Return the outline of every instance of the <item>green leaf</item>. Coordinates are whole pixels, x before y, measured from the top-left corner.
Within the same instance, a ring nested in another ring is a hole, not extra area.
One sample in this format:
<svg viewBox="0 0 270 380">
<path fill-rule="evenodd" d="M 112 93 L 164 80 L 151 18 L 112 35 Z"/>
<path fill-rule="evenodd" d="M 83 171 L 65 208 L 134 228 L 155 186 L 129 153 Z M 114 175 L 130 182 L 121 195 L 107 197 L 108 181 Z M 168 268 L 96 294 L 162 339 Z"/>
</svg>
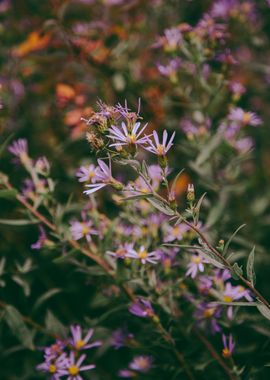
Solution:
<svg viewBox="0 0 270 380">
<path fill-rule="evenodd" d="M 251 283 L 253 287 L 256 281 L 256 275 L 254 269 L 254 262 L 255 250 L 255 246 L 254 246 L 249 255 L 247 262 L 246 271 L 248 280 L 251 282 Z"/>
<path fill-rule="evenodd" d="M 270 320 L 270 310 L 267 306 L 262 303 L 259 303 L 257 306 L 257 308 L 262 315 L 267 319 Z"/>
<path fill-rule="evenodd" d="M 155 198 L 148 198 L 148 201 L 157 209 L 166 215 L 171 216 L 173 216 L 175 214 L 173 210 L 168 206 L 166 204 Z"/>
<path fill-rule="evenodd" d="M 224 249 L 223 253 L 224 251 L 224 254 L 225 256 L 231 243 L 234 238 L 241 229 L 247 225 L 245 224 L 241 224 L 243 225 L 239 226 L 231 236 L 225 245 Z"/>
<path fill-rule="evenodd" d="M 47 329 L 50 333 L 54 334 L 57 336 L 64 337 L 66 334 L 66 328 L 50 310 L 48 310 L 45 319 L 45 325 Z"/>
<path fill-rule="evenodd" d="M 217 147 L 218 147 L 221 142 L 223 137 L 221 133 L 216 133 L 218 134 L 214 135 L 212 139 L 206 144 L 201 152 L 198 156 L 195 163 L 197 166 L 201 166 L 212 154 Z"/>
<path fill-rule="evenodd" d="M 153 199 L 153 195 L 151 194 L 140 194 L 136 195 L 123 198 L 121 198 L 122 201 L 126 201 L 135 200 L 147 199 L 148 197 L 148 199 L 152 197 Z"/>
<path fill-rule="evenodd" d="M 6 189 L 2 189 L 1 191 L 0 189 L 0 198 L 7 199 L 12 199 L 16 198 L 17 192 L 18 191 L 14 189 L 10 190 Z"/>
<path fill-rule="evenodd" d="M 29 330 L 24 321 L 22 316 L 18 310 L 14 307 L 11 305 L 7 305 L 5 308 L 5 318 L 6 322 L 15 336 L 16 336 L 23 346 L 32 350 L 34 349 L 33 338 L 33 331 Z"/>
<path fill-rule="evenodd" d="M 34 305 L 33 310 L 35 310 L 39 308 L 42 304 L 55 295 L 63 291 L 59 288 L 54 288 L 52 289 L 51 289 L 46 292 L 38 299 Z"/>
<path fill-rule="evenodd" d="M 8 136 L 6 140 L 1 144 L 0 149 L 0 156 L 2 155 L 6 148 L 6 147 L 9 143 L 12 138 L 13 138 L 14 134 L 10 134 L 12 135 Z"/>
<path fill-rule="evenodd" d="M 241 267 L 236 263 L 234 263 L 232 267 L 232 273 L 231 273 L 233 278 L 236 279 L 240 278 L 238 277 L 241 276 L 243 275 L 243 272 L 242 267 Z"/>
<path fill-rule="evenodd" d="M 23 226 L 27 225 L 40 223 L 40 221 L 36 219 L 29 220 L 27 219 L 0 219 L 0 224 L 3 224 L 17 226 Z"/>
</svg>

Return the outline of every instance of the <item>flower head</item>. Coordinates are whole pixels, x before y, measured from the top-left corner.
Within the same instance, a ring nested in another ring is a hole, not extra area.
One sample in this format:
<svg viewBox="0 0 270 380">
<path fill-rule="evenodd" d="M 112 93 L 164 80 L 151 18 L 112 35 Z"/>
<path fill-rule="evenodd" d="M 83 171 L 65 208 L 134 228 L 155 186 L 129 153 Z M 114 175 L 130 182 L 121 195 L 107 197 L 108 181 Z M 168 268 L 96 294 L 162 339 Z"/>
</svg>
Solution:
<svg viewBox="0 0 270 380">
<path fill-rule="evenodd" d="M 78 178 L 79 182 L 89 182 L 93 183 L 95 182 L 96 172 L 96 167 L 92 164 L 91 164 L 87 166 L 82 166 L 77 170 L 76 175 Z"/>
<path fill-rule="evenodd" d="M 149 252 L 146 250 L 144 246 L 141 246 L 139 250 L 138 251 L 134 250 L 135 249 L 129 251 L 126 256 L 127 257 L 134 259 L 138 259 L 143 264 L 149 263 L 153 264 L 157 264 L 160 258 L 159 253 L 155 251 Z"/>
<path fill-rule="evenodd" d="M 89 195 L 97 191 L 115 181 L 112 176 L 111 161 L 110 159 L 109 161 L 109 165 L 108 165 L 103 161 L 100 159 L 98 159 L 98 166 L 96 170 L 96 172 L 95 183 L 89 184 L 85 186 L 91 189 L 84 191 L 85 194 Z"/>
<path fill-rule="evenodd" d="M 235 343 L 233 341 L 231 333 L 228 338 L 223 334 L 222 335 L 222 339 L 224 347 L 222 351 L 222 355 L 226 358 L 227 358 L 231 357 L 235 347 Z"/>
<path fill-rule="evenodd" d="M 86 357 L 86 355 L 85 354 L 80 356 L 76 361 L 75 356 L 75 352 L 74 354 L 73 350 L 68 358 L 67 367 L 65 371 L 65 375 L 68 375 L 67 380 L 82 380 L 84 379 L 80 376 L 80 372 L 87 371 L 95 368 L 94 364 L 83 366 L 81 366 Z"/>
<path fill-rule="evenodd" d="M 152 366 L 153 358 L 149 356 L 136 356 L 129 365 L 129 368 L 138 372 L 145 373 L 146 373 L 150 370 Z"/>
<path fill-rule="evenodd" d="M 148 137 L 147 142 L 148 140 L 149 145 L 145 147 L 145 149 L 159 156 L 165 156 L 171 147 L 172 147 L 174 138 L 175 137 L 175 133 L 174 131 L 172 135 L 168 142 L 167 143 L 168 137 L 168 132 L 164 129 L 163 134 L 162 142 L 159 141 L 159 139 L 158 135 L 156 131 L 153 132 L 154 142 Z"/>
<path fill-rule="evenodd" d="M 22 138 L 19 139 L 14 141 L 13 142 L 8 148 L 9 152 L 13 154 L 22 164 L 28 164 L 31 160 L 29 156 L 28 155 L 28 143 L 26 139 Z"/>
<path fill-rule="evenodd" d="M 133 334 L 128 332 L 126 328 L 119 328 L 112 333 L 111 341 L 111 345 L 116 349 L 118 349 L 127 345 L 128 345 L 129 342 L 133 340 L 134 336 Z"/>
<path fill-rule="evenodd" d="M 141 124 L 140 122 L 136 122 L 133 126 L 132 128 L 128 128 L 124 122 L 121 123 L 121 128 L 114 125 L 113 124 L 109 130 L 110 134 L 107 137 L 111 138 L 114 142 L 109 146 L 111 147 L 116 146 L 114 147 L 129 146 L 138 146 L 146 144 L 148 140 L 147 140 L 149 136 L 150 135 L 146 136 L 147 135 L 141 136 L 147 126 L 147 123 L 140 131 L 139 129 Z"/>
<path fill-rule="evenodd" d="M 147 300 L 142 298 L 140 298 L 133 302 L 129 308 L 129 312 L 139 317 L 145 318 L 152 317 L 155 315 L 154 311 L 150 302 L 150 301 Z"/>
<path fill-rule="evenodd" d="M 92 240 L 92 236 L 90 235 L 97 235 L 98 233 L 98 231 L 97 230 L 93 228 L 93 224 L 92 221 L 88 220 L 85 220 L 81 222 L 75 220 L 71 222 L 71 224 L 70 228 L 72 237 L 74 240 L 78 240 L 84 237 L 85 237 L 88 242 L 90 242 Z"/>
<path fill-rule="evenodd" d="M 82 330 L 80 326 L 78 325 L 74 325 L 70 328 L 72 336 L 70 343 L 75 350 L 79 351 L 85 349 L 89 349 L 95 347 L 97 347 L 101 345 L 101 341 L 96 341 L 90 344 L 88 343 L 92 336 L 94 331 L 93 329 L 89 329 L 89 330 L 84 338 L 82 338 Z"/>
<path fill-rule="evenodd" d="M 238 107 L 232 109 L 229 114 L 228 119 L 232 122 L 240 123 L 241 126 L 247 126 L 245 125 L 256 126 L 262 124 L 262 122 L 261 118 L 254 113 L 253 112 L 245 111 L 242 108 Z"/>
<path fill-rule="evenodd" d="M 190 276 L 194 279 L 197 276 L 198 272 L 202 272 L 204 271 L 204 267 L 203 262 L 205 262 L 203 258 L 199 255 L 192 255 L 191 260 L 187 267 L 188 267 L 188 269 L 186 273 L 186 276 Z"/>
<path fill-rule="evenodd" d="M 133 248 L 134 244 L 130 243 L 123 243 L 125 244 L 120 244 L 118 248 L 114 251 L 107 251 L 107 255 L 108 254 L 115 257 L 121 259 L 123 259 L 130 256 L 127 255 L 134 250 Z"/>
<path fill-rule="evenodd" d="M 51 379 L 54 380 L 58 380 L 62 375 L 63 377 L 66 373 L 66 368 L 68 364 L 68 360 L 65 353 L 64 353 L 55 359 L 49 358 L 45 359 L 45 362 L 42 363 L 37 366 L 37 370 L 43 372 L 45 372 L 51 375 Z"/>
</svg>

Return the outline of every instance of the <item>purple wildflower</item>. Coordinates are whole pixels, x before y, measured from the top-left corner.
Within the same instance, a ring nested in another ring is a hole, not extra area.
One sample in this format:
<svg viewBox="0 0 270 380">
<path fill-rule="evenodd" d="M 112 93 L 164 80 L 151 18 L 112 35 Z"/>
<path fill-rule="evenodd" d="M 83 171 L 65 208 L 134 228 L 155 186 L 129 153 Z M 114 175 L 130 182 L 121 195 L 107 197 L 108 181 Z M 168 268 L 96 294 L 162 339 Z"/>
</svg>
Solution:
<svg viewBox="0 0 270 380">
<path fill-rule="evenodd" d="M 93 183 L 95 182 L 96 172 L 96 167 L 92 164 L 91 164 L 87 166 L 82 166 L 77 170 L 76 175 L 79 179 L 79 182 L 89 182 Z"/>
<path fill-rule="evenodd" d="M 165 48 L 165 50 L 169 51 L 173 51 L 177 49 L 178 45 L 179 46 L 183 39 L 182 33 L 181 32 L 178 28 L 174 27 L 173 28 L 167 29 L 164 31 L 164 35 L 163 40 L 164 40 L 163 44 Z"/>
<path fill-rule="evenodd" d="M 84 237 L 85 237 L 88 242 L 90 242 L 92 239 L 91 235 L 98 235 L 98 231 L 93 228 L 93 224 L 92 221 L 88 220 L 89 221 L 85 220 L 81 222 L 74 220 L 75 221 L 71 221 L 71 225 L 70 228 L 72 237 L 74 240 L 78 240 Z"/>
<path fill-rule="evenodd" d="M 71 329 L 72 338 L 70 342 L 73 348 L 78 351 L 80 350 L 94 348 L 92 347 L 97 347 L 101 345 L 101 341 L 96 341 L 90 344 L 88 342 L 91 338 L 93 334 L 94 330 L 90 329 L 84 338 L 82 338 L 82 330 L 80 326 L 78 325 L 73 325 L 75 326 L 71 326 L 70 331 Z"/>
<path fill-rule="evenodd" d="M 111 161 L 110 159 L 109 161 L 109 165 L 108 165 L 103 161 L 100 159 L 98 159 L 98 167 L 96 170 L 96 183 L 87 185 L 85 186 L 91 189 L 89 190 L 84 191 L 85 194 L 89 195 L 97 191 L 111 183 L 115 181 L 112 176 Z"/>
<path fill-rule="evenodd" d="M 95 368 L 94 364 L 83 366 L 81 366 L 86 357 L 86 355 L 85 354 L 80 356 L 77 360 L 76 362 L 75 358 L 75 354 L 76 353 L 72 352 L 70 354 L 65 372 L 66 375 L 68 375 L 67 380 L 82 380 L 84 379 L 80 376 L 80 372 L 85 371 L 87 371 Z"/>
<path fill-rule="evenodd" d="M 174 131 L 169 141 L 167 143 L 168 137 L 168 133 L 165 129 L 163 132 L 162 144 L 159 140 L 159 139 L 158 135 L 156 131 L 153 132 L 154 142 L 148 138 L 148 140 L 149 146 L 146 146 L 145 149 L 159 156 L 165 156 L 171 147 L 172 147 L 174 138 L 175 137 L 175 133 Z"/>
<path fill-rule="evenodd" d="M 182 240 L 183 238 L 183 236 L 189 229 L 190 228 L 183 223 L 181 223 L 174 226 L 167 226 L 165 234 L 164 242 L 172 242 L 176 240 Z"/>
<path fill-rule="evenodd" d="M 15 156 L 21 159 L 21 157 L 25 155 L 27 156 L 28 154 L 28 143 L 26 139 L 21 138 L 19 139 L 14 141 L 8 148 L 9 152 L 13 154 Z"/>
<path fill-rule="evenodd" d="M 248 290 L 241 286 L 237 286 L 235 287 L 230 284 L 232 283 L 227 282 L 223 293 L 223 301 L 227 303 L 231 303 L 236 300 L 243 298 L 250 302 L 253 300 L 249 291 L 250 290 Z M 227 315 L 229 319 L 233 319 L 233 306 L 229 304 L 227 311 Z"/>
<path fill-rule="evenodd" d="M 52 375 L 51 379 L 54 380 L 58 380 L 62 375 L 63 377 L 66 373 L 66 369 L 68 364 L 68 360 L 66 354 L 67 353 L 62 353 L 60 356 L 54 359 L 51 357 L 44 360 L 46 361 L 40 364 L 36 367 L 38 371 L 40 371 L 48 373 Z"/>
<path fill-rule="evenodd" d="M 39 227 L 39 231 L 40 231 L 39 237 L 36 243 L 33 243 L 31 246 L 32 249 L 40 249 L 44 246 L 46 241 L 47 241 L 47 237 L 44 227 L 40 225 Z"/>
<path fill-rule="evenodd" d="M 129 365 L 129 368 L 132 370 L 142 373 L 147 373 L 152 367 L 153 358 L 149 356 L 136 356 Z"/>
<path fill-rule="evenodd" d="M 160 258 L 160 257 L 157 251 L 148 252 L 143 245 L 142 245 L 138 251 L 134 250 L 134 249 L 129 251 L 126 256 L 126 257 L 134 259 L 139 259 L 142 264 L 150 263 L 153 264 L 157 264 Z"/>
<path fill-rule="evenodd" d="M 107 251 L 107 255 L 108 254 L 117 258 L 123 259 L 129 256 L 127 255 L 134 250 L 133 248 L 134 244 L 130 243 L 123 243 L 125 244 L 120 244 L 116 251 Z"/>
<path fill-rule="evenodd" d="M 110 135 L 106 136 L 108 137 L 115 141 L 114 143 L 110 144 L 110 147 L 119 147 L 127 145 L 130 146 L 136 146 L 136 145 L 140 146 L 146 144 L 150 135 L 146 136 L 147 135 L 141 136 L 147 126 L 147 123 L 140 131 L 139 129 L 141 124 L 140 122 L 136 122 L 132 128 L 133 129 L 129 130 L 124 122 L 122 122 L 121 125 L 122 130 L 116 126 L 112 125 L 109 129 Z"/>
<path fill-rule="evenodd" d="M 230 358 L 231 357 L 235 347 L 235 343 L 233 342 L 232 335 L 230 334 L 227 341 L 227 337 L 223 334 L 222 333 L 222 337 L 223 345 L 224 347 L 222 351 L 222 355 L 226 358 Z"/>
<path fill-rule="evenodd" d="M 194 315 L 198 325 L 205 330 L 210 330 L 211 333 L 214 334 L 221 331 L 221 329 L 216 319 L 218 319 L 221 315 L 221 308 L 217 306 L 213 306 L 204 302 L 203 302 L 198 305 Z"/>
<path fill-rule="evenodd" d="M 173 60 L 172 58 L 166 66 L 159 64 L 157 64 L 157 68 L 161 75 L 168 77 L 173 81 L 174 81 L 178 78 L 176 78 L 177 71 L 179 68 L 182 62 L 180 58 L 174 58 Z"/>
<path fill-rule="evenodd" d="M 133 340 L 134 336 L 133 334 L 128 332 L 126 328 L 119 328 L 112 333 L 111 341 L 111 345 L 116 349 L 126 346 Z"/>
<path fill-rule="evenodd" d="M 262 122 L 261 118 L 256 115 L 255 113 L 246 111 L 239 107 L 232 109 L 229 114 L 228 119 L 232 122 L 240 123 L 240 125 L 244 126 L 248 125 L 255 126 L 262 124 Z"/>
<path fill-rule="evenodd" d="M 188 269 L 186 273 L 186 276 L 191 276 L 192 280 L 193 279 L 197 276 L 198 272 L 204 272 L 204 267 L 203 262 L 205 262 L 205 260 L 199 255 L 192 255 L 191 260 L 187 267 Z"/>
<path fill-rule="evenodd" d="M 129 312 L 139 317 L 146 318 L 150 317 L 154 317 L 155 314 L 151 304 L 150 301 L 147 300 L 142 298 L 140 298 L 133 302 L 129 308 Z"/>
</svg>

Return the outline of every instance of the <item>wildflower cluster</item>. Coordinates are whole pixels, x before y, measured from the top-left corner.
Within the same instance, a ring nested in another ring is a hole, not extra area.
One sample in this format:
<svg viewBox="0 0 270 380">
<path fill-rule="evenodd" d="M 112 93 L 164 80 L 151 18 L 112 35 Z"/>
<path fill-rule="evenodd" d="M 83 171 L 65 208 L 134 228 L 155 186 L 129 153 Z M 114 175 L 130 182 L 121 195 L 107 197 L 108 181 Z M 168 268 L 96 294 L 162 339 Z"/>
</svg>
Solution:
<svg viewBox="0 0 270 380">
<path fill-rule="evenodd" d="M 100 341 L 96 341 L 92 343 L 88 343 L 94 332 L 91 328 L 83 339 L 82 330 L 78 324 L 70 327 L 71 333 L 71 337 L 64 340 L 58 340 L 50 346 L 44 348 L 44 362 L 37 366 L 38 371 L 42 371 L 51 375 L 51 379 L 57 380 L 64 376 L 68 380 L 82 380 L 81 373 L 82 372 L 91 370 L 95 368 L 94 364 L 82 365 L 88 355 L 82 353 L 82 351 L 102 345 Z"/>
</svg>

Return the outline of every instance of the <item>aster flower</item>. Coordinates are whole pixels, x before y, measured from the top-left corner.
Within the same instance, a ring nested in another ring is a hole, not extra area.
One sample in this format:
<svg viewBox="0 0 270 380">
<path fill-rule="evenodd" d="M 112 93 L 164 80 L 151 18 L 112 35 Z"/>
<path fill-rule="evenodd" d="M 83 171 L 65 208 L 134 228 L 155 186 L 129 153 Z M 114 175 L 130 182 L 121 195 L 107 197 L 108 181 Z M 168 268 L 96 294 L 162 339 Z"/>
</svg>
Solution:
<svg viewBox="0 0 270 380">
<path fill-rule="evenodd" d="M 137 376 L 136 372 L 132 371 L 128 369 L 123 369 L 119 371 L 118 374 L 119 377 L 128 378 L 136 377 Z"/>
<path fill-rule="evenodd" d="M 191 260 L 187 267 L 188 269 L 186 273 L 186 276 L 189 276 L 193 279 L 197 276 L 198 272 L 204 272 L 204 267 L 203 262 L 205 262 L 205 260 L 199 255 L 192 255 Z"/>
<path fill-rule="evenodd" d="M 46 241 L 47 241 L 47 236 L 45 230 L 43 226 L 39 226 L 39 230 L 40 232 L 39 237 L 36 243 L 33 243 L 31 246 L 32 249 L 40 249 L 44 246 Z"/>
<path fill-rule="evenodd" d="M 129 365 L 129 368 L 138 372 L 146 374 L 144 373 L 146 373 L 152 368 L 153 358 L 149 356 L 136 356 Z"/>
<path fill-rule="evenodd" d="M 226 19 L 229 17 L 231 9 L 233 9 L 235 6 L 237 2 L 237 0 L 218 0 L 220 1 L 215 1 L 211 10 L 211 15 L 214 17 L 225 19 Z"/>
<path fill-rule="evenodd" d="M 103 161 L 100 159 L 98 159 L 98 166 L 96 170 L 96 172 L 95 183 L 86 185 L 86 187 L 90 188 L 90 189 L 83 192 L 88 195 L 89 195 L 95 192 L 108 185 L 117 182 L 112 178 L 111 160 L 109 160 L 109 165 L 108 165 Z"/>
<path fill-rule="evenodd" d="M 176 240 L 182 240 L 183 238 L 183 236 L 189 229 L 190 228 L 183 223 L 181 223 L 174 226 L 167 226 L 165 233 L 164 242 L 172 242 Z"/>
<path fill-rule="evenodd" d="M 49 373 L 51 376 L 51 380 L 58 380 L 58 379 L 66 374 L 66 369 L 68 364 L 68 360 L 65 353 L 64 353 L 55 359 L 50 359 L 45 360 L 45 362 L 40 364 L 36 367 L 38 371 Z"/>
<path fill-rule="evenodd" d="M 172 51 L 176 50 L 178 46 L 179 46 L 183 39 L 182 33 L 181 32 L 178 28 L 174 27 L 173 28 L 167 29 L 164 31 L 163 44 L 166 50 L 168 51 Z"/>
<path fill-rule="evenodd" d="M 21 157 L 26 156 L 28 156 L 28 143 L 26 139 L 22 138 L 19 139 L 14 141 L 8 148 L 9 152 L 13 154 L 15 156 L 21 159 Z"/>
<path fill-rule="evenodd" d="M 150 317 L 154 317 L 155 315 L 154 311 L 150 302 L 150 301 L 147 300 L 142 298 L 138 298 L 135 302 L 133 302 L 129 308 L 129 312 L 139 317 L 146 318 Z"/>
<path fill-rule="evenodd" d="M 147 251 L 144 246 L 141 246 L 139 250 L 139 251 L 134 250 L 130 250 L 127 254 L 126 257 L 134 259 L 139 259 L 142 264 L 150 263 L 153 264 L 157 264 L 160 258 L 158 252 L 154 251 L 150 252 Z"/>
<path fill-rule="evenodd" d="M 222 355 L 226 358 L 230 358 L 231 357 L 235 347 L 235 343 L 233 341 L 231 333 L 228 338 L 223 334 L 222 333 L 222 337 L 223 345 L 224 347 L 222 351 Z"/>
<path fill-rule="evenodd" d="M 194 314 L 194 316 L 199 327 L 200 327 L 205 330 L 209 330 L 212 334 L 214 334 L 221 331 L 221 329 L 217 321 L 218 317 L 219 319 L 221 315 L 221 308 L 217 306 L 213 306 L 204 302 L 203 302 L 198 305 Z"/>
<path fill-rule="evenodd" d="M 84 379 L 80 376 L 80 372 L 87 371 L 95 368 L 95 365 L 91 364 L 92 365 L 81 366 L 86 357 L 86 355 L 85 354 L 80 356 L 77 360 L 76 362 L 75 358 L 75 354 L 72 350 L 69 357 L 68 358 L 67 368 L 65 372 L 66 375 L 68 375 L 67 380 L 82 380 Z"/>
<path fill-rule="evenodd" d="M 245 298 L 249 303 L 253 300 L 251 296 L 250 291 L 241 286 L 237 286 L 235 287 L 230 284 L 232 283 L 227 282 L 223 293 L 222 300 L 227 303 L 231 303 L 242 298 Z M 233 318 L 233 306 L 229 304 L 227 311 L 227 315 L 230 320 Z"/>
<path fill-rule="evenodd" d="M 91 164 L 87 166 L 82 166 L 77 170 L 76 175 L 78 178 L 79 182 L 89 182 L 93 183 L 95 182 L 96 172 L 96 167 L 92 164 Z"/>
<path fill-rule="evenodd" d="M 171 147 L 172 147 L 174 138 L 175 137 L 175 133 L 174 131 L 172 135 L 168 142 L 167 143 L 168 137 L 168 133 L 165 129 L 163 132 L 162 144 L 159 140 L 159 139 L 158 135 L 156 131 L 153 132 L 154 142 L 148 138 L 147 140 L 150 146 L 146 146 L 145 149 L 159 156 L 165 156 Z"/>
<path fill-rule="evenodd" d="M 134 336 L 133 334 L 128 332 L 126 328 L 119 328 L 112 333 L 111 341 L 111 345 L 116 349 L 126 346 L 133 340 Z"/>
<path fill-rule="evenodd" d="M 107 251 L 107 255 L 108 254 L 117 258 L 123 259 L 129 256 L 127 255 L 134 250 L 133 249 L 134 244 L 130 243 L 123 243 L 125 244 L 120 244 L 116 251 Z"/>
<path fill-rule="evenodd" d="M 94 331 L 93 329 L 89 329 L 89 330 L 84 338 L 82 338 L 82 330 L 80 326 L 78 325 L 74 325 L 70 328 L 72 336 L 70 343 L 75 350 L 80 351 L 78 350 L 89 349 L 95 347 L 97 347 L 101 345 L 101 341 L 96 341 L 90 344 L 88 343 L 92 336 Z"/>
<path fill-rule="evenodd" d="M 177 80 L 176 73 L 177 75 L 177 71 L 181 65 L 181 61 L 182 62 L 180 58 L 174 58 L 173 60 L 172 58 L 166 66 L 159 64 L 157 64 L 157 68 L 161 75 L 166 76 L 164 77 L 169 77 L 172 81 L 176 81 Z"/>
<path fill-rule="evenodd" d="M 62 342 L 64 341 L 58 339 L 55 343 L 47 347 L 45 347 L 44 352 L 45 359 L 46 361 L 50 361 L 62 355 L 63 351 L 66 346 L 65 342 Z"/>
<path fill-rule="evenodd" d="M 150 135 L 146 136 L 147 135 L 141 136 L 147 126 L 147 123 L 140 131 L 139 129 L 141 124 L 140 122 L 136 122 L 130 131 L 129 127 L 128 129 L 124 122 L 121 123 L 121 128 L 113 125 L 109 129 L 110 134 L 106 136 L 110 138 L 115 142 L 111 144 L 110 143 L 110 147 L 114 147 L 112 146 L 118 147 L 127 145 L 130 146 L 140 146 L 146 144 Z"/>
<path fill-rule="evenodd" d="M 249 125 L 252 126 L 257 126 L 263 123 L 262 122 L 262 121 L 260 117 L 259 117 L 253 112 L 244 111 L 242 108 L 238 107 L 237 108 L 233 108 L 230 112 L 228 116 L 228 119 L 233 122 L 239 123 L 243 126 Z"/>
<path fill-rule="evenodd" d="M 85 237 L 88 242 L 90 242 L 92 240 L 92 236 L 90 235 L 98 235 L 98 231 L 97 230 L 93 228 L 93 224 L 92 221 L 88 220 L 89 221 L 85 220 L 81 222 L 74 220 L 75 221 L 71 221 L 71 225 L 70 228 L 72 237 L 74 240 L 78 240 L 84 237 Z"/>
</svg>

